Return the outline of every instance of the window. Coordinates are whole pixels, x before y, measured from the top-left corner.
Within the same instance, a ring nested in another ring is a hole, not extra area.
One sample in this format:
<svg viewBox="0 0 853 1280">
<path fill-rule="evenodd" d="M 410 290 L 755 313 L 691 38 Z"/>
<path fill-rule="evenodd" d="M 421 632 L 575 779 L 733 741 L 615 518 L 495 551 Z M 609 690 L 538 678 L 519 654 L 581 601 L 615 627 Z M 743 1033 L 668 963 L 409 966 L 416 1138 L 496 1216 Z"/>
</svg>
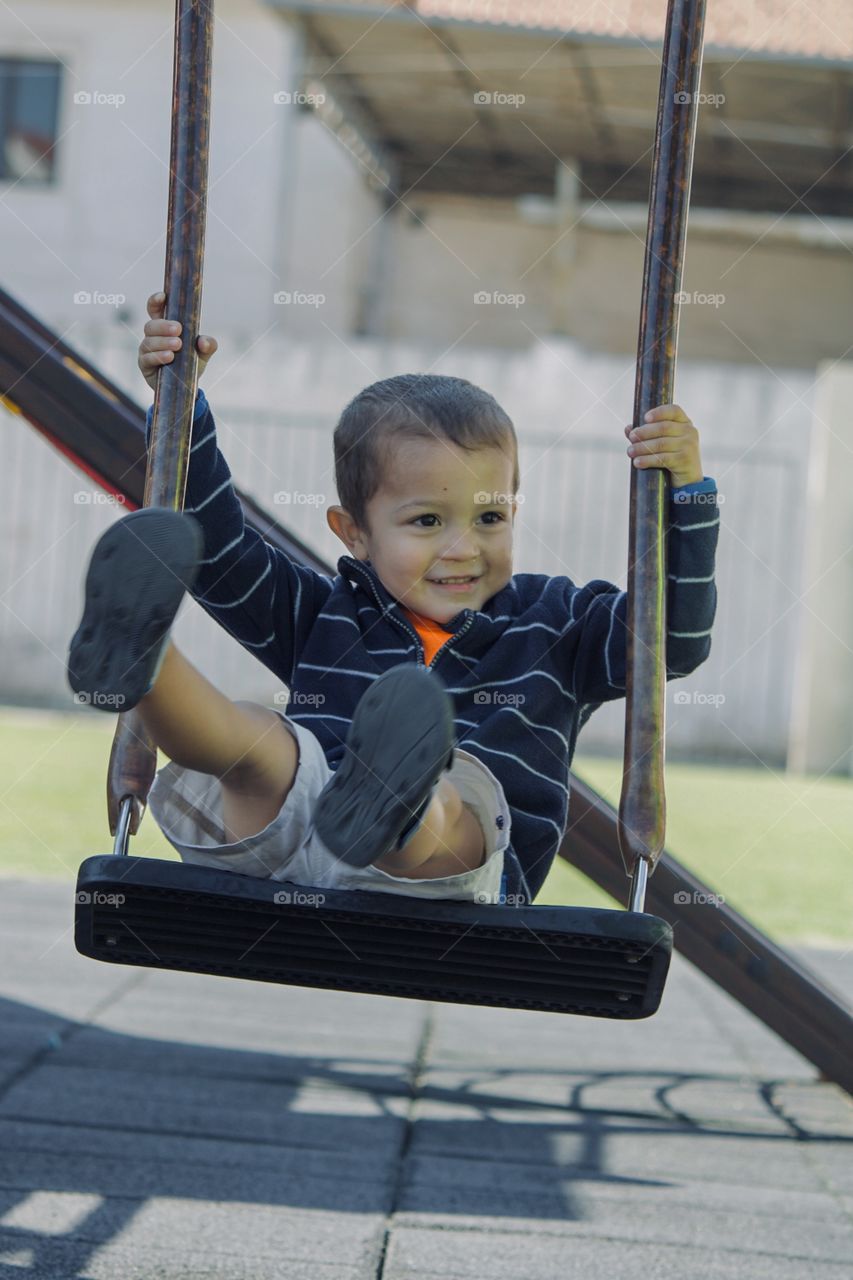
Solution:
<svg viewBox="0 0 853 1280">
<path fill-rule="evenodd" d="M 55 149 L 60 81 L 60 64 L 54 62 L 0 58 L 0 180 L 19 180 L 28 184 L 41 184 L 53 182 L 55 174 Z"/>
</svg>

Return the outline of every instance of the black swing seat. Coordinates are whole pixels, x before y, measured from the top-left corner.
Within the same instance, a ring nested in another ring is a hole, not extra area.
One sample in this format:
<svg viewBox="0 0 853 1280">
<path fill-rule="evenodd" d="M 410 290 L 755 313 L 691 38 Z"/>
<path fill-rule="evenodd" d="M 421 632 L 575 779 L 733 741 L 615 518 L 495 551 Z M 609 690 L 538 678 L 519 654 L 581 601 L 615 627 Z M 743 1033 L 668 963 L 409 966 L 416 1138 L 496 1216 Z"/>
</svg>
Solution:
<svg viewBox="0 0 853 1280">
<path fill-rule="evenodd" d="M 77 883 L 74 942 L 79 953 L 102 961 L 312 987 L 330 988 L 427 1000 L 630 1019 L 652 1016 L 660 1004 L 672 949 L 672 929 L 665 921 L 645 913 L 580 907 L 517 906 L 425 899 L 387 893 L 318 889 L 152 858 L 111 855 L 90 857 L 81 865 Z"/>
</svg>

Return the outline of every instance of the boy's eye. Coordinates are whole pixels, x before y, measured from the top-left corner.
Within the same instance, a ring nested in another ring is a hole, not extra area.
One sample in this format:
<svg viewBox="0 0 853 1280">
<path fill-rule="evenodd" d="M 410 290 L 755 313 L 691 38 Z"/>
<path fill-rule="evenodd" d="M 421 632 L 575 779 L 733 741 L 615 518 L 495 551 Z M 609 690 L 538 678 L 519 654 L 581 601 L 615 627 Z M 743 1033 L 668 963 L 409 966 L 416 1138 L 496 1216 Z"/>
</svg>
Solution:
<svg viewBox="0 0 853 1280">
<path fill-rule="evenodd" d="M 409 525 L 418 525 L 420 520 L 438 520 L 439 517 L 430 511 L 426 516 L 415 516 L 414 520 L 409 521 Z M 488 523 L 493 525 L 505 518 L 500 511 L 484 511 L 482 518 L 489 516 L 496 516 L 498 521 L 492 520 Z M 434 529 L 435 525 L 420 525 L 421 529 Z"/>
</svg>

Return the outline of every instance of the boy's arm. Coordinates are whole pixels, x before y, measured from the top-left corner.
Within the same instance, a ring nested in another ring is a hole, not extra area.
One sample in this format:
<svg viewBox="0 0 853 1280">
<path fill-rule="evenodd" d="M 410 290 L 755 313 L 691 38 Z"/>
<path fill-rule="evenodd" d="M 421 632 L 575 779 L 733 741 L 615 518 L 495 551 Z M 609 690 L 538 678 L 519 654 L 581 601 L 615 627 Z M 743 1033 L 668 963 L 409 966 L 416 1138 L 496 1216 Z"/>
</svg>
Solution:
<svg viewBox="0 0 853 1280">
<path fill-rule="evenodd" d="M 292 677 L 295 656 L 332 589 L 332 579 L 295 562 L 246 525 L 240 501 L 235 493 L 229 468 L 217 446 L 214 419 L 203 391 L 199 389 L 195 406 L 184 510 L 201 523 L 205 544 L 205 555 L 192 594 L 211 616 L 255 656 L 288 683 Z M 153 405 L 146 417 L 146 444 L 150 436 Z"/>
<path fill-rule="evenodd" d="M 672 489 L 668 541 L 666 681 L 692 673 L 709 655 L 711 643 L 710 634 L 716 610 L 717 593 L 713 578 L 719 526 L 715 481 L 707 476 L 702 481 Z M 569 602 L 572 622 L 564 633 L 567 656 L 574 670 L 574 694 L 579 704 L 598 704 L 624 696 L 626 688 L 626 641 L 627 593 L 610 583 L 596 580 L 573 592 Z"/>
</svg>

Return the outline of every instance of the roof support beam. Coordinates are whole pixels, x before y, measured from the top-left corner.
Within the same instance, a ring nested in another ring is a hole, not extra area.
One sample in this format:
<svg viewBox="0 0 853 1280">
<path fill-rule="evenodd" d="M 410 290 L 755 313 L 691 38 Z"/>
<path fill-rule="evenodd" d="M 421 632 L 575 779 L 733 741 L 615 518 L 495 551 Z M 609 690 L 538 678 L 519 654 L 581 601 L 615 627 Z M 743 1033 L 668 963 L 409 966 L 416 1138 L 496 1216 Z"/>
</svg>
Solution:
<svg viewBox="0 0 853 1280">
<path fill-rule="evenodd" d="M 406 150 L 404 141 L 395 137 L 393 129 L 378 117 L 369 93 L 363 91 L 356 76 L 339 72 L 331 88 L 331 74 L 345 59 L 346 51 L 337 52 L 311 19 L 302 15 L 296 21 L 301 30 L 306 52 L 305 68 L 307 84 L 316 83 L 326 96 L 324 101 L 313 108 L 317 117 L 337 138 L 364 172 L 370 185 L 398 196 L 400 191 L 398 155 Z"/>
</svg>

